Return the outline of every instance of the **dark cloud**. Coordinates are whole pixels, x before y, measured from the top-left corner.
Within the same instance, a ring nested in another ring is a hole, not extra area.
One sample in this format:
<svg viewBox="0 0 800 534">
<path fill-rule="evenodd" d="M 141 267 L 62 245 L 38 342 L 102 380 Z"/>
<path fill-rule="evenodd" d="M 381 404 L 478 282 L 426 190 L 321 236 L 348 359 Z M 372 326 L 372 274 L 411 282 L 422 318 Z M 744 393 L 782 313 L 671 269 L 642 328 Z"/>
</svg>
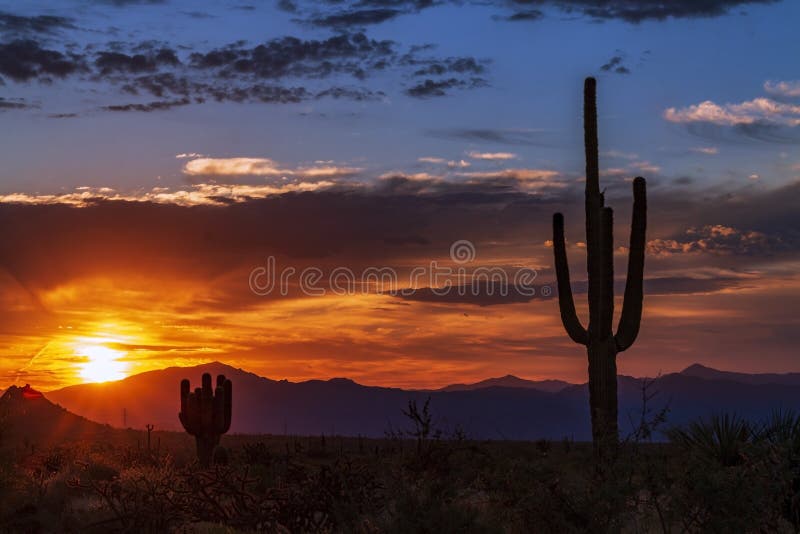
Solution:
<svg viewBox="0 0 800 534">
<path fill-rule="evenodd" d="M 607 62 L 600 67 L 601 70 L 605 72 L 613 72 L 619 74 L 629 74 L 630 70 L 625 66 L 623 64 L 623 57 L 618 55 L 614 56 Z"/>
<path fill-rule="evenodd" d="M 6 98 L 0 97 L 0 112 L 8 110 L 18 109 L 22 109 L 35 108 L 39 106 L 37 106 L 28 104 L 24 99 L 20 98 L 12 98 L 8 99 Z"/>
<path fill-rule="evenodd" d="M 488 282 L 480 281 L 473 284 L 466 284 L 435 288 L 426 287 L 396 292 L 390 294 L 403 300 L 447 304 L 462 304 L 473 305 L 482 307 L 487 306 L 509 304 L 526 303 L 539 298 L 550 299 L 553 295 L 549 286 L 540 285 L 529 287 L 518 287 L 510 283 Z M 513 279 L 513 273 L 509 276 Z"/>
<path fill-rule="evenodd" d="M 438 80 L 426 79 L 426 80 L 409 88 L 405 91 L 407 95 L 417 98 L 425 98 L 446 96 L 451 89 L 484 87 L 488 85 L 487 81 L 481 78 L 472 78 L 468 80 L 452 78 Z"/>
<path fill-rule="evenodd" d="M 134 73 L 153 72 L 157 71 L 160 67 L 173 67 L 179 65 L 180 62 L 175 52 L 168 48 L 162 48 L 147 54 L 136 54 L 130 55 L 118 52 L 105 51 L 98 53 L 94 63 L 97 68 L 100 75 L 106 75 L 118 72 Z"/>
<path fill-rule="evenodd" d="M 101 4 L 111 5 L 117 7 L 124 7 L 138 5 L 157 5 L 166 4 L 168 0 L 91 0 L 96 3 Z"/>
<path fill-rule="evenodd" d="M 544 17 L 544 13 L 540 10 L 536 9 L 532 9 L 530 10 L 518 11 L 508 16 L 501 18 L 504 20 L 513 22 L 526 21 L 532 21 L 539 20 Z"/>
<path fill-rule="evenodd" d="M 334 1 L 311 3 L 293 2 L 289 0 L 285 0 L 287 5 L 278 6 L 285 11 L 302 15 L 297 22 L 319 27 L 330 27 L 344 30 L 379 24 L 405 14 L 417 13 L 436 4 L 433 0 L 376 0 Z"/>
<path fill-rule="evenodd" d="M 480 4 L 490 4 L 503 11 L 511 10 L 510 14 L 498 14 L 493 16 L 494 20 L 511 21 L 529 21 L 541 19 L 544 15 L 544 8 L 549 7 L 566 14 L 587 17 L 597 20 L 621 20 L 635 24 L 647 21 L 661 21 L 671 18 L 703 18 L 727 15 L 733 8 L 775 3 L 781 0 L 553 0 L 494 0 Z M 300 15 L 299 22 L 319 26 L 343 29 L 379 24 L 405 14 L 416 13 L 426 8 L 439 4 L 463 5 L 462 0 L 445 0 L 441 2 L 397 0 L 339 0 L 324 2 L 282 0 L 282 9 Z"/>
<path fill-rule="evenodd" d="M 290 13 L 297 13 L 297 5 L 291 0 L 278 0 L 277 5 L 278 9 Z M 244 9 L 255 10 L 254 6 L 242 6 L 238 9 Z"/>
<path fill-rule="evenodd" d="M 413 188 L 417 181 L 398 178 L 381 180 L 374 188 L 348 188 L 310 193 L 290 193 L 218 206 L 185 206 L 96 199 L 80 209 L 64 205 L 28 205 L 0 203 L 0 226 L 16 230 L 0 234 L 0 265 L 26 287 L 51 287 L 79 277 L 108 272 L 141 272 L 180 273 L 181 279 L 202 279 L 259 265 L 270 255 L 286 258 L 296 267 L 315 262 L 321 267 L 340 265 L 356 268 L 360 265 L 393 266 L 428 265 L 432 259 L 447 257 L 451 243 L 465 238 L 475 244 L 477 257 L 467 268 L 481 267 L 483 258 L 521 256 L 549 260 L 552 252 L 543 246 L 549 237 L 552 212 L 565 212 L 568 242 L 583 240 L 583 209 L 580 186 L 552 189 L 550 194 L 527 194 L 511 187 L 483 182 L 442 184 L 437 188 Z M 711 198 L 687 197 L 684 192 L 653 191 L 648 200 L 655 207 L 648 225 L 651 253 L 648 257 L 648 293 L 655 294 L 701 293 L 748 286 L 765 269 L 800 256 L 800 224 L 796 207 L 800 202 L 800 183 L 768 191 L 754 190 Z M 629 193 L 624 199 L 610 198 L 608 203 L 617 208 L 617 239 L 622 245 L 627 237 L 630 203 Z M 699 230 L 671 237 L 676 218 Z M 626 253 L 616 255 L 619 284 L 624 284 Z M 585 261 L 583 248 L 569 247 L 573 267 Z M 536 284 L 546 284 L 554 276 L 545 263 Z M 415 300 L 433 299 L 423 290 L 408 297 Z M 585 291 L 585 283 L 575 280 L 575 292 Z M 699 253 L 682 253 L 684 244 Z M 483 291 L 475 303 L 491 297 Z M 669 253 L 660 255 L 653 242 Z M 691 276 L 673 274 L 677 271 L 691 272 Z"/>
<path fill-rule="evenodd" d="M 168 101 L 156 101 L 142 104 L 140 103 L 136 103 L 121 105 L 114 105 L 104 106 L 103 109 L 108 111 L 125 112 L 135 111 L 140 112 L 150 112 L 170 109 L 174 107 L 184 106 L 189 104 L 192 102 L 187 98 Z"/>
<path fill-rule="evenodd" d="M 237 44 L 203 53 L 193 53 L 190 57 L 191 65 L 196 68 L 215 71 L 217 75 L 226 78 L 249 76 L 260 78 L 278 78 L 288 76 L 313 77 L 321 78 L 340 73 L 350 74 L 358 78 L 364 78 L 367 74 L 370 62 L 391 56 L 394 51 L 394 42 L 386 40 L 380 41 L 368 38 L 362 33 L 336 35 L 324 40 L 305 40 L 293 37 L 285 37 L 272 40 L 252 48 L 246 48 Z"/>
<path fill-rule="evenodd" d="M 721 16 L 727 14 L 733 8 L 759 4 L 772 4 L 781 0 L 673 0 L 669 1 L 659 0 L 553 0 L 549 3 L 568 13 L 579 13 L 589 17 L 603 20 L 612 19 L 617 19 L 632 23 L 638 23 L 648 20 L 665 20 L 669 18 L 701 18 Z"/>
<path fill-rule="evenodd" d="M 18 82 L 24 82 L 33 79 L 47 80 L 51 77 L 63 78 L 77 72 L 86 70 L 84 59 L 79 55 L 61 52 L 54 50 L 42 48 L 36 41 L 28 39 L 20 39 L 0 44 L 0 73 Z"/>
<path fill-rule="evenodd" d="M 418 98 L 443 95 L 453 88 L 469 89 L 487 85 L 486 80 L 476 74 L 485 74 L 485 63 L 470 57 L 438 58 L 428 54 L 431 46 L 412 46 L 402 55 L 394 41 L 370 39 L 362 32 L 345 32 L 323 39 L 303 39 L 289 36 L 272 39 L 254 46 L 242 41 L 205 51 L 195 51 L 182 58 L 179 49 L 162 42 L 152 41 L 129 43 L 119 41 L 87 46 L 82 53 L 68 52 L 50 48 L 33 39 L 20 39 L 0 44 L 0 74 L 19 83 L 34 80 L 44 83 L 78 74 L 88 74 L 85 80 L 108 83 L 113 89 L 129 95 L 154 97 L 155 101 L 105 105 L 100 108 L 111 111 L 154 111 L 192 102 L 223 101 L 273 103 L 295 103 L 314 98 L 350 99 L 356 101 L 380 100 L 386 96 L 385 92 L 375 88 L 345 86 L 339 83 L 307 90 L 307 84 L 263 84 L 261 80 L 304 79 L 317 86 L 318 80 L 348 76 L 360 81 L 391 67 L 403 69 L 410 75 L 429 77 L 407 90 L 407 94 Z M 6 23 L 26 27 L 44 29 L 66 23 L 60 19 L 7 18 Z M 417 9 L 425 6 L 425 2 L 401 3 L 405 8 Z M 442 80 L 428 76 L 446 75 Z M 377 3 L 366 3 L 377 9 Z"/>
<path fill-rule="evenodd" d="M 407 56 L 404 61 L 405 64 L 416 65 L 424 64 L 425 66 L 412 73 L 416 76 L 438 76 L 450 73 L 469 74 L 483 74 L 486 68 L 474 58 L 469 57 L 449 58 L 438 60 L 420 60 Z"/>
<path fill-rule="evenodd" d="M 67 17 L 46 15 L 32 16 L 22 16 L 4 12 L 0 12 L 0 33 L 6 36 L 21 37 L 25 37 L 37 34 L 52 34 L 62 29 L 75 29 L 72 19 Z"/>
<path fill-rule="evenodd" d="M 391 19 L 404 13 L 396 9 L 362 9 L 360 10 L 348 11 L 328 15 L 310 19 L 308 23 L 314 26 L 322 27 L 347 28 L 375 24 Z"/>
<path fill-rule="evenodd" d="M 337 99 L 346 99 L 356 101 L 370 101 L 379 100 L 385 98 L 386 94 L 381 91 L 371 91 L 366 89 L 337 87 L 333 87 L 317 92 L 315 96 L 318 99 L 327 97 Z"/>
<path fill-rule="evenodd" d="M 741 144 L 755 141 L 774 144 L 793 145 L 800 144 L 800 127 L 792 127 L 761 120 L 748 124 L 739 124 L 732 126 L 720 125 L 707 122 L 693 122 L 685 124 L 686 129 L 691 135 L 721 143 Z"/>
</svg>

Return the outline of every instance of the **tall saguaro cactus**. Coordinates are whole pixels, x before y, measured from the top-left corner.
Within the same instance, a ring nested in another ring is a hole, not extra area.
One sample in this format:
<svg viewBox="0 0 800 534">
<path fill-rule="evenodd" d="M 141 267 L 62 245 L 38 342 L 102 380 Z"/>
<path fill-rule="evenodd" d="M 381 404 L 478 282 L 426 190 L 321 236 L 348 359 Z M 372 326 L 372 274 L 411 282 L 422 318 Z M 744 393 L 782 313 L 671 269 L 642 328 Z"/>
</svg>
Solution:
<svg viewBox="0 0 800 534">
<path fill-rule="evenodd" d="M 210 465 L 213 453 L 220 440 L 220 436 L 228 431 L 231 423 L 232 407 L 232 382 L 223 375 L 217 375 L 216 390 L 212 390 L 212 381 L 210 373 L 204 373 L 202 377 L 202 387 L 195 388 L 194 392 L 190 392 L 190 381 L 186 379 L 182 380 L 180 386 L 181 410 L 179 414 L 179 418 L 186 432 L 195 437 L 196 441 L 198 458 L 202 466 Z"/>
<path fill-rule="evenodd" d="M 585 80 L 584 93 L 584 123 L 586 166 L 585 204 L 589 315 L 589 327 L 584 329 L 577 315 L 571 289 L 564 234 L 564 219 L 562 214 L 556 213 L 553 218 L 553 242 L 561 318 L 569 337 L 575 342 L 586 346 L 588 354 L 590 401 L 593 440 L 595 451 L 601 457 L 608 455 L 618 444 L 618 424 L 616 356 L 634 343 L 639 331 L 642 311 L 646 221 L 646 184 L 644 178 L 637 176 L 633 182 L 634 200 L 626 285 L 621 315 L 616 334 L 612 332 L 614 306 L 613 209 L 605 206 L 604 195 L 599 188 L 596 94 L 596 80 L 590 77 Z"/>
</svg>

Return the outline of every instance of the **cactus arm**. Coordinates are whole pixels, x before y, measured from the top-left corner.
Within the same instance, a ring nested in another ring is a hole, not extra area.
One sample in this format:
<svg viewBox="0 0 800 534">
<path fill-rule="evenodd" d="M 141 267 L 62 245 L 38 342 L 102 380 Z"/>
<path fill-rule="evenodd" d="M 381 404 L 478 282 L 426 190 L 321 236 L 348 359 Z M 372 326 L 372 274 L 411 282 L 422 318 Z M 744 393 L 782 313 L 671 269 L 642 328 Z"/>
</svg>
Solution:
<svg viewBox="0 0 800 534">
<path fill-rule="evenodd" d="M 224 385 L 223 383 L 225 396 L 224 407 L 224 418 L 225 424 L 223 433 L 227 433 L 230 428 L 232 420 L 232 382 L 229 380 L 225 380 Z"/>
<path fill-rule="evenodd" d="M 555 213 L 553 219 L 553 242 L 557 280 L 559 304 L 562 322 L 570 338 L 576 343 L 586 345 L 588 344 L 588 334 L 586 330 L 581 324 L 576 312 L 570 284 L 569 271 L 564 234 L 564 219 L 562 213 Z"/>
<path fill-rule="evenodd" d="M 615 338 L 618 351 L 624 351 L 632 345 L 638 334 L 642 315 L 644 262 L 646 242 L 646 220 L 647 216 L 646 185 L 645 178 L 638 177 L 633 181 L 634 200 L 629 254 L 627 278 L 622 311 Z"/>
</svg>

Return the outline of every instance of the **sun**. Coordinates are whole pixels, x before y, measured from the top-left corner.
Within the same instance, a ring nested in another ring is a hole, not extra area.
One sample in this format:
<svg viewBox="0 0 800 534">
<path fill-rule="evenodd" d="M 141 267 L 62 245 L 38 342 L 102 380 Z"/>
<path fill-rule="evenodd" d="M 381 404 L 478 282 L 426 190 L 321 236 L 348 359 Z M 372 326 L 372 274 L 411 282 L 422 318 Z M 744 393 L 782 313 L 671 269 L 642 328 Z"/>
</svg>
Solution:
<svg viewBox="0 0 800 534">
<path fill-rule="evenodd" d="M 126 372 L 128 368 L 128 363 L 120 360 L 124 353 L 120 351 L 109 348 L 100 344 L 87 344 L 76 347 L 75 353 L 88 358 L 86 362 L 81 365 L 80 375 L 86 382 L 104 382 L 108 381 L 119 380 L 126 377 Z"/>
</svg>

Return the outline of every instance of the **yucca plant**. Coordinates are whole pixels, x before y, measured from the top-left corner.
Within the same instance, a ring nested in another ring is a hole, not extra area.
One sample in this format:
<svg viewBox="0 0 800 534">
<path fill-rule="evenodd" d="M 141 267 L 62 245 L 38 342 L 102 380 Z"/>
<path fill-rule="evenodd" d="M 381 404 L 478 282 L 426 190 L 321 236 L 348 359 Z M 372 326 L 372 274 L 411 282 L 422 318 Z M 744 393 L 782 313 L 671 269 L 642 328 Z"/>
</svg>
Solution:
<svg viewBox="0 0 800 534">
<path fill-rule="evenodd" d="M 794 447 L 800 447 L 800 414 L 791 409 L 787 410 L 776 409 L 772 412 L 768 418 L 754 434 L 754 441 L 765 442 L 772 445 L 790 445 Z"/>
<path fill-rule="evenodd" d="M 744 458 L 743 453 L 746 446 L 751 440 L 753 436 L 751 425 L 745 420 L 734 414 L 715 414 L 708 420 L 700 420 L 692 422 L 685 428 L 672 428 L 667 434 L 671 441 L 687 451 L 702 459 L 718 463 L 723 466 L 728 467 L 740 464 Z"/>
</svg>

